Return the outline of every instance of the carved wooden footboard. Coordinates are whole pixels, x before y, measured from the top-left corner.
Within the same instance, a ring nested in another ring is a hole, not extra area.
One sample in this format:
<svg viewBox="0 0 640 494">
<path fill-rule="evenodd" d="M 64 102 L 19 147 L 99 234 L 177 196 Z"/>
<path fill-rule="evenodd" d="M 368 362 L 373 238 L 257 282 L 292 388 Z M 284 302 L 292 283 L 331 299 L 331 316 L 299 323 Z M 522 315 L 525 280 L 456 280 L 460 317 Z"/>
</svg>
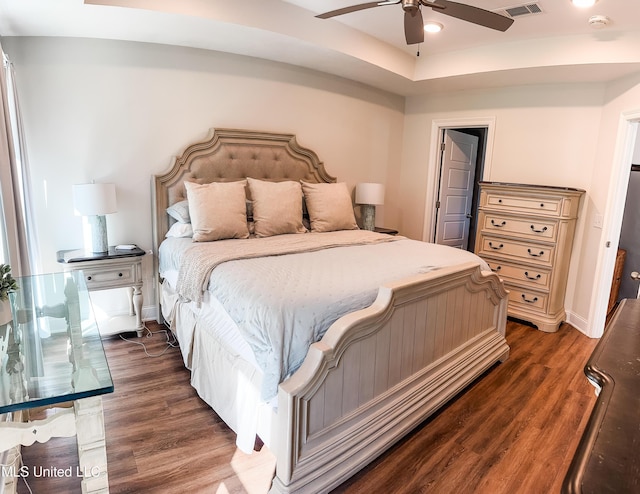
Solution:
<svg viewBox="0 0 640 494">
<path fill-rule="evenodd" d="M 505 339 L 507 293 L 496 274 L 482 273 L 477 265 L 471 264 L 441 269 L 381 288 L 373 306 L 345 316 L 332 325 L 322 340 L 312 345 L 302 367 L 280 386 L 278 400 L 278 437 L 276 446 L 277 468 L 271 492 L 325 492 L 334 488 L 374 459 L 435 411 L 496 362 L 506 360 L 510 351 Z"/>
</svg>

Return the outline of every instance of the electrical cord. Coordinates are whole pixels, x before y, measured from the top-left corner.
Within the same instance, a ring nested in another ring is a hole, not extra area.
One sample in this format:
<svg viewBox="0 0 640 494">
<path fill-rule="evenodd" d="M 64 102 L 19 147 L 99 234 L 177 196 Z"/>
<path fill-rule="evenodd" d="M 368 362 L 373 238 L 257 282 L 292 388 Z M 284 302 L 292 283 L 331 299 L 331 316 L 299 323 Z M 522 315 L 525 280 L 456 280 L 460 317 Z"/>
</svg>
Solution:
<svg viewBox="0 0 640 494">
<path fill-rule="evenodd" d="M 156 334 L 164 334 L 166 338 L 166 346 L 162 352 L 154 354 L 150 354 L 146 346 L 143 342 L 131 339 L 126 338 L 121 335 L 119 335 L 122 340 L 130 343 L 142 346 L 146 355 L 149 357 L 159 357 L 163 355 L 171 348 L 178 348 L 179 346 L 177 341 L 175 337 L 171 331 L 165 330 L 152 331 L 143 323 L 144 328 L 147 333 L 144 337 L 148 338 L 152 338 Z"/>
</svg>

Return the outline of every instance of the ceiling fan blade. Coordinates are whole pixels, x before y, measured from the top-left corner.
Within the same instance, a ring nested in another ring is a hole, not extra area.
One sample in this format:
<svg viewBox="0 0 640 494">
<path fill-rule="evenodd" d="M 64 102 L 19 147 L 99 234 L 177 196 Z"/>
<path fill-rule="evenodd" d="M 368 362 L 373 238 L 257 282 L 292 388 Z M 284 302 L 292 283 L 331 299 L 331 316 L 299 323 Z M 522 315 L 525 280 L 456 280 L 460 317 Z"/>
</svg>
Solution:
<svg viewBox="0 0 640 494">
<path fill-rule="evenodd" d="M 420 9 L 418 8 L 411 11 L 405 11 L 404 16 L 404 20 L 405 38 L 408 45 L 420 43 L 424 42 L 424 25 L 422 15 Z"/>
<path fill-rule="evenodd" d="M 514 20 L 496 13 L 476 7 L 447 0 L 436 0 L 432 2 L 421 0 L 421 4 L 429 7 L 445 15 L 464 20 L 479 25 L 504 32 L 513 24 Z"/>
<path fill-rule="evenodd" d="M 401 2 L 401 0 L 396 1 L 384 1 L 370 2 L 334 10 L 321 14 L 314 16 L 321 19 L 325 19 L 349 13 L 367 9 L 376 7 L 381 6 L 397 4 Z"/>
</svg>

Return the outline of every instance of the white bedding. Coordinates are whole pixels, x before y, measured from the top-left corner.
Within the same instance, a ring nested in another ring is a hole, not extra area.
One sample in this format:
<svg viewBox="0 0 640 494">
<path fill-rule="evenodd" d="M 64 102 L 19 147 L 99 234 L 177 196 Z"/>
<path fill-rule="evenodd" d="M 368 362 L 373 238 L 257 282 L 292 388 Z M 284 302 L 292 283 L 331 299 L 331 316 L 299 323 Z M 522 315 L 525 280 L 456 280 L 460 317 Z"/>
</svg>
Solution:
<svg viewBox="0 0 640 494">
<path fill-rule="evenodd" d="M 266 402 L 260 399 L 262 375 L 250 348 L 238 330 L 237 326 L 218 302 L 208 294 L 200 308 L 194 303 L 180 303 L 173 287 L 177 277 L 177 271 L 164 271 L 165 278 L 161 290 L 163 314 L 177 337 L 186 367 L 191 370 L 191 384 L 201 397 L 236 434 L 236 444 L 241 451 L 250 454 L 254 447 L 255 439 L 258 435 L 267 446 L 271 446 L 273 422 L 277 408 L 277 398 Z"/>
<path fill-rule="evenodd" d="M 208 331 L 237 357 L 241 357 L 257 369 L 259 368 L 252 350 L 238 329 L 237 325 L 231 318 L 220 303 L 209 291 L 204 296 L 202 306 L 198 307 L 192 302 L 187 304 L 188 310 L 192 315 L 186 315 L 187 318 L 193 318 L 193 323 L 182 324 L 178 327 L 172 328 L 181 333 L 176 336 L 181 344 L 181 348 L 185 365 L 188 369 L 192 370 L 192 361 L 191 354 L 195 328 L 195 320 L 199 319 L 203 327 L 206 327 Z M 161 273 L 167 288 L 164 292 L 165 296 L 178 298 L 175 290 L 178 274 L 176 269 L 167 269 Z M 163 303 L 163 308 L 178 310 L 174 300 L 167 300 L 167 304 Z M 169 314 L 163 314 L 167 320 L 174 320 Z"/>
<path fill-rule="evenodd" d="M 449 247 L 410 240 L 399 237 L 390 242 L 387 235 L 384 242 L 371 245 L 355 245 L 331 248 L 318 251 L 226 261 L 213 269 L 207 289 L 222 305 L 236 325 L 250 347 L 263 374 L 262 385 L 262 398 L 268 400 L 276 396 L 278 384 L 292 374 L 302 362 L 311 343 L 320 339 L 332 323 L 344 314 L 366 307 L 373 302 L 381 285 L 393 281 L 446 266 L 472 261 L 487 269 L 487 265 L 474 254 Z M 178 251 L 193 248 L 190 239 L 168 239 L 160 248 L 161 271 L 174 268 L 181 257 Z"/>
</svg>

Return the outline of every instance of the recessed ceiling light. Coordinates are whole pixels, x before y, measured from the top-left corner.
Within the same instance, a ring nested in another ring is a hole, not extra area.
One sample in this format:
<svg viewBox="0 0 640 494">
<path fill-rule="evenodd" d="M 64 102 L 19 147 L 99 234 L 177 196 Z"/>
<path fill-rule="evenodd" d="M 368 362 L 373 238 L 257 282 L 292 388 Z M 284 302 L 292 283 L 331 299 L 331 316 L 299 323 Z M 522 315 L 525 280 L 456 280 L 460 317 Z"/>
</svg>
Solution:
<svg viewBox="0 0 640 494">
<path fill-rule="evenodd" d="M 574 6 L 582 8 L 587 8 L 592 6 L 599 0 L 571 0 Z"/>
<path fill-rule="evenodd" d="M 443 24 L 437 22 L 431 21 L 427 21 L 424 26 L 424 28 L 425 32 L 434 33 L 440 32 L 443 28 Z"/>
</svg>

